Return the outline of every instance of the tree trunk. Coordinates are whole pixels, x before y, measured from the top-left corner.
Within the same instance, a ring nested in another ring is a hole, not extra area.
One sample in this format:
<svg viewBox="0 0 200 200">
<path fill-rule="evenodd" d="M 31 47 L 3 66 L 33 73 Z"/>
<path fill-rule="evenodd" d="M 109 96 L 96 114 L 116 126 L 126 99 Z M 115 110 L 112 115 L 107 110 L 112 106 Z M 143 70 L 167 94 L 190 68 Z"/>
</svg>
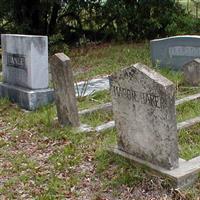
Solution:
<svg viewBox="0 0 200 200">
<path fill-rule="evenodd" d="M 53 5 L 51 17 L 49 25 L 48 34 L 49 35 L 50 35 L 54 34 L 57 26 L 57 20 L 59 11 L 61 7 L 60 4 L 59 4 L 55 2 Z"/>
</svg>

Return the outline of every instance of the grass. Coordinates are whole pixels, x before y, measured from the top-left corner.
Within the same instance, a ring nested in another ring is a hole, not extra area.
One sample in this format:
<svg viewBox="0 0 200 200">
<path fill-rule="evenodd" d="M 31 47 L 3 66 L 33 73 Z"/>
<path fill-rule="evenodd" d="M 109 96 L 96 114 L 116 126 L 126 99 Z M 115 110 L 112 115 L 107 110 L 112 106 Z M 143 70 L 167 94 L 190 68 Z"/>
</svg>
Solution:
<svg viewBox="0 0 200 200">
<path fill-rule="evenodd" d="M 111 112 L 99 111 L 97 112 L 95 112 L 88 115 L 84 116 L 81 117 L 81 122 L 85 124 L 87 124 L 93 127 L 95 127 L 102 124 L 110 121 L 113 120 L 113 114 Z"/>
<path fill-rule="evenodd" d="M 143 43 L 135 44 L 131 43 L 129 44 L 106 44 L 98 46 L 94 46 L 83 49 L 72 49 L 70 55 L 69 55 L 72 61 L 72 64 L 74 71 L 78 71 L 80 73 L 77 77 L 77 80 L 87 79 L 93 77 L 101 75 L 105 75 L 110 74 L 124 67 L 134 63 L 141 62 L 147 65 L 151 66 L 150 56 L 149 51 L 149 47 L 148 43 Z"/>
<path fill-rule="evenodd" d="M 189 129 L 185 130 L 181 130 L 179 134 L 179 138 L 180 152 L 180 157 L 187 160 L 191 159 L 197 156 L 200 156 L 200 138 L 199 136 L 200 132 L 200 128 L 199 124 L 198 124 Z"/>
<path fill-rule="evenodd" d="M 94 93 L 93 94 L 86 97 L 82 97 L 78 98 L 78 106 L 81 110 L 86 109 L 97 106 L 97 105 L 109 102 L 111 101 L 111 98 L 108 90 L 104 90 L 106 91 L 102 91 Z"/>
<path fill-rule="evenodd" d="M 117 133 L 115 129 L 106 131 L 101 134 L 94 133 L 88 134 L 78 133 L 68 127 L 61 127 L 55 119 L 56 115 L 56 109 L 54 104 L 43 107 L 33 112 L 25 112 L 10 102 L 6 99 L 0 99 L 0 194 L 2 198 L 13 199 L 36 199 L 40 200 L 59 199 L 86 199 L 90 200 L 111 199 L 140 199 L 143 195 L 147 195 L 147 199 L 163 199 L 167 196 L 170 199 L 179 199 L 184 195 L 189 200 L 197 199 L 200 195 L 199 188 L 200 180 L 191 188 L 180 194 L 175 191 L 171 190 L 171 186 L 166 178 L 156 178 L 147 168 L 139 166 L 123 158 L 108 152 L 106 148 L 117 143 Z M 76 49 L 72 51 L 70 56 L 72 60 L 74 70 L 80 73 L 77 77 L 77 80 L 90 78 L 94 76 L 108 74 L 132 63 L 141 62 L 151 66 L 148 44 L 143 44 L 107 44 L 100 46 L 91 47 L 87 49 Z M 179 136 L 180 156 L 185 159 L 190 159 L 198 155 L 200 151 L 200 126 L 196 125 L 189 129 L 180 131 Z M 181 72 L 172 72 L 171 70 L 154 68 L 175 83 L 177 87 L 177 98 L 181 98 L 187 95 L 198 92 L 200 88 L 192 88 L 185 85 Z M 85 109 L 103 103 L 111 101 L 109 90 L 95 93 L 88 97 L 84 97 L 78 98 L 78 104 L 79 110 Z M 193 101 L 177 106 L 177 121 L 181 121 L 200 115 L 200 103 L 197 101 Z M 97 126 L 112 119 L 112 114 L 101 111 L 81 118 L 81 122 L 90 124 L 92 126 Z"/>
</svg>

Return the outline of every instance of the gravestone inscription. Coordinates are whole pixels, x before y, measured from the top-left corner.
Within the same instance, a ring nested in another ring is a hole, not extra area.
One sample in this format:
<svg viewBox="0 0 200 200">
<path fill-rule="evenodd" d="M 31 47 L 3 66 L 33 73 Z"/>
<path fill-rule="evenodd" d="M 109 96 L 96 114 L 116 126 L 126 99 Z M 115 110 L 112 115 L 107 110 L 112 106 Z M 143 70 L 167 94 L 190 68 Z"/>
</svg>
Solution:
<svg viewBox="0 0 200 200">
<path fill-rule="evenodd" d="M 152 61 L 154 65 L 158 65 L 161 67 L 168 67 L 172 68 L 176 70 L 181 70 L 184 64 L 185 64 L 191 61 L 196 58 L 200 57 L 200 36 L 190 35 L 186 35 L 182 36 L 177 36 L 153 40 L 150 42 L 151 52 Z"/>
<path fill-rule="evenodd" d="M 48 41 L 47 36 L 20 35 L 6 34 L 2 34 L 1 37 L 2 48 L 3 68 L 3 78 L 6 83 L 13 85 L 17 85 L 25 88 L 34 89 L 41 89 L 48 88 Z"/>
<path fill-rule="evenodd" d="M 17 54 L 13 54 L 7 53 L 7 66 L 8 66 L 24 69 L 24 70 L 26 69 L 25 66 L 25 56 L 23 55 Z"/>
<path fill-rule="evenodd" d="M 114 74 L 110 78 L 110 82 L 114 117 L 118 134 L 118 147 L 119 149 L 151 163 L 167 169 L 172 169 L 178 167 L 178 148 L 177 133 L 175 109 L 175 88 L 172 82 L 142 64 L 135 64 Z"/>
</svg>

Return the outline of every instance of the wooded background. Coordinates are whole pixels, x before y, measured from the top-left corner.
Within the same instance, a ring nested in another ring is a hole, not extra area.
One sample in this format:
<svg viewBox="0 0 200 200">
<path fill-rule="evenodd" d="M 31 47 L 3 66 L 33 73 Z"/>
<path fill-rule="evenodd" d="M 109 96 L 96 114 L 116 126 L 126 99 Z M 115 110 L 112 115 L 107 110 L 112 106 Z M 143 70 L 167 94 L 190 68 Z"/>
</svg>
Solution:
<svg viewBox="0 0 200 200">
<path fill-rule="evenodd" d="M 156 38 L 179 34 L 197 34 L 200 32 L 199 19 L 190 14 L 188 5 L 192 5 L 190 1 L 160 0 L 77 0 L 0 0 L 0 33 L 11 33 L 34 34 L 46 35 L 50 36 L 50 43 L 67 43 L 68 45 L 81 44 L 93 41 L 109 41 L 113 40 L 122 41 L 132 41 Z"/>
</svg>

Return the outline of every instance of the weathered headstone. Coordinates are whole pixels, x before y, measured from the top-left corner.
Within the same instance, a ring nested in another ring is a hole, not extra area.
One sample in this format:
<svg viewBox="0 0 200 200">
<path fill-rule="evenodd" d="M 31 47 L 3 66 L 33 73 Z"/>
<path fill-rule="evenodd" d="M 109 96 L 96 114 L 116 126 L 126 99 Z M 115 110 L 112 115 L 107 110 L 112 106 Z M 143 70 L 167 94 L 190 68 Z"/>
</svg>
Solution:
<svg viewBox="0 0 200 200">
<path fill-rule="evenodd" d="M 178 167 L 178 148 L 175 106 L 175 88 L 172 82 L 142 64 L 135 64 L 111 76 L 110 79 L 111 91 L 114 117 L 118 134 L 118 148 L 123 151 L 135 156 L 136 157 L 166 169 L 172 169 Z"/>
<path fill-rule="evenodd" d="M 191 61 L 183 66 L 184 78 L 186 82 L 193 86 L 196 86 L 200 84 L 200 59 L 198 58 Z"/>
<path fill-rule="evenodd" d="M 184 64 L 185 64 L 191 61 L 196 58 L 200 57 L 200 36 L 190 35 L 186 35 L 184 36 L 177 36 L 160 39 L 151 40 L 150 44 L 152 61 L 154 65 L 158 65 L 161 67 L 169 67 L 176 70 L 181 70 Z"/>
<path fill-rule="evenodd" d="M 76 103 L 76 99 L 74 85 L 73 75 L 72 70 L 70 66 L 70 59 L 63 53 L 57 53 L 51 58 L 50 63 L 51 68 L 53 85 L 54 85 L 55 97 L 58 118 L 59 122 L 63 125 L 71 125 L 75 127 L 79 127 L 79 120 L 78 111 Z"/>
<path fill-rule="evenodd" d="M 1 34 L 2 55 L 3 77 L 3 83 L 0 84 L 1 96 L 3 97 L 7 96 L 12 100 L 17 103 L 22 107 L 26 109 L 33 110 L 41 106 L 53 101 L 53 91 L 50 89 L 48 89 L 48 41 L 47 36 L 20 35 L 7 34 Z"/>
</svg>

